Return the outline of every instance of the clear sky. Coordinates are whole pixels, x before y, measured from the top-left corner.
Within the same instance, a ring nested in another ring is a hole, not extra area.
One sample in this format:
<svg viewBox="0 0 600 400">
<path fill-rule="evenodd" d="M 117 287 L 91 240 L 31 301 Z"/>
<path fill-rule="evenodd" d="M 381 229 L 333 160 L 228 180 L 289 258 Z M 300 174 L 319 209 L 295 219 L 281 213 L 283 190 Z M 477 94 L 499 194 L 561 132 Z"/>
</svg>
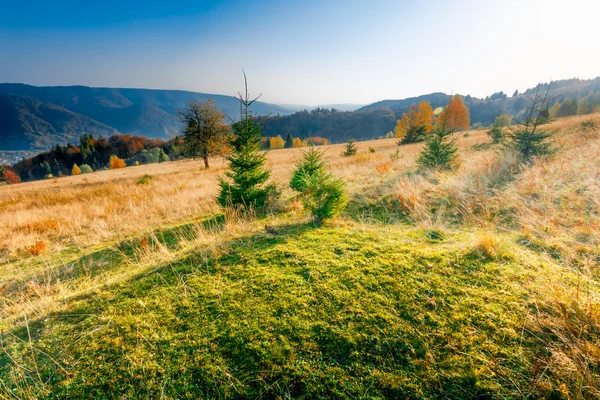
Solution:
<svg viewBox="0 0 600 400">
<path fill-rule="evenodd" d="M 600 49 L 598 43 L 600 0 L 421 0 L 345 0 L 300 0 L 208 1 L 194 0 L 96 1 L 0 0 L 0 82 L 21 82 L 36 85 L 76 85 L 176 89 L 234 95 L 242 88 L 242 67 L 248 75 L 251 92 L 263 94 L 262 101 L 309 105 L 336 103 L 368 103 L 380 100 L 401 98 L 439 91 L 485 96 L 499 90 L 512 94 L 515 89 L 523 90 L 540 82 L 574 77 L 591 78 L 600 75 Z"/>
</svg>

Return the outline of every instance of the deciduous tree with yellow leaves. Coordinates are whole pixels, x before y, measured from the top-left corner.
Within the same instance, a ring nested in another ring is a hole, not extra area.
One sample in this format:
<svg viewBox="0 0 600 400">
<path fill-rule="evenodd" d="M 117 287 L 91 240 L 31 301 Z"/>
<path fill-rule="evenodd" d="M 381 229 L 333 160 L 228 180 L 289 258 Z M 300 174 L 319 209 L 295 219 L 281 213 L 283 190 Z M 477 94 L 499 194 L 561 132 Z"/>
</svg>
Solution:
<svg viewBox="0 0 600 400">
<path fill-rule="evenodd" d="M 397 123 L 395 130 L 396 137 L 400 139 L 398 144 L 412 143 L 424 140 L 426 134 L 430 132 L 433 126 L 433 111 L 429 102 L 423 101 L 417 105 L 413 105 L 408 113 L 404 113 L 401 119 Z"/>
<path fill-rule="evenodd" d="M 279 135 L 276 137 L 271 137 L 269 140 L 269 148 L 273 150 L 274 149 L 280 149 L 284 148 L 285 144 L 285 140 Z"/>
</svg>

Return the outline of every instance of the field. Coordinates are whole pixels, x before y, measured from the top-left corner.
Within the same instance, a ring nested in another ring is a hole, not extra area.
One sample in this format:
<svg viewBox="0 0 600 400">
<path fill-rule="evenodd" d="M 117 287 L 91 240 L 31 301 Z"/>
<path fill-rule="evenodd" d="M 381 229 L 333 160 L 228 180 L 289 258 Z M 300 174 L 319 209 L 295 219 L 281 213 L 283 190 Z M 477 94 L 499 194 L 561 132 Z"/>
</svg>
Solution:
<svg viewBox="0 0 600 400">
<path fill-rule="evenodd" d="M 178 161 L 0 187 L 0 398 L 9 398 L 483 398 L 600 398 L 600 129 L 600 115 L 559 119 L 551 125 L 558 151 L 554 158 L 519 169 L 511 155 L 490 144 L 485 130 L 457 133 L 462 164 L 457 171 L 421 173 L 414 164 L 422 144 L 397 146 L 394 139 L 359 142 L 356 157 L 340 157 L 343 145 L 326 146 L 326 155 L 332 172 L 345 180 L 351 200 L 342 216 L 316 229 L 286 186 L 301 148 L 267 152 L 273 180 L 282 187 L 282 199 L 266 216 L 254 217 L 221 212 L 214 201 L 225 162 L 214 158 L 211 170 L 202 170 L 201 161 Z"/>
</svg>

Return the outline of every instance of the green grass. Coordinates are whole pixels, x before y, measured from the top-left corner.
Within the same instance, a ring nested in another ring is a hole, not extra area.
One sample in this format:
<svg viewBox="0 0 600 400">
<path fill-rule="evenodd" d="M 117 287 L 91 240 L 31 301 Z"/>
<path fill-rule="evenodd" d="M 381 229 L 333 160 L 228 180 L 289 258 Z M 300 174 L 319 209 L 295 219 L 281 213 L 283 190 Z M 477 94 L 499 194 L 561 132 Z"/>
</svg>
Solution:
<svg viewBox="0 0 600 400">
<path fill-rule="evenodd" d="M 479 398 L 560 397 L 563 382 L 571 392 L 591 397 L 592 389 L 578 386 L 577 379 L 566 381 L 552 362 L 548 343 L 560 341 L 531 322 L 531 315 L 570 315 L 567 311 L 553 308 L 547 285 L 574 285 L 578 276 L 509 236 L 503 237 L 508 247 L 496 257 L 483 257 L 473 248 L 476 235 L 462 231 L 430 231 L 392 225 L 346 222 L 317 229 L 308 224 L 294 224 L 288 216 L 272 221 L 277 232 L 274 236 L 262 230 L 265 220 L 253 221 L 245 232 L 227 237 L 227 242 L 212 252 L 187 242 L 177 243 L 184 228 L 175 228 L 157 235 L 171 250 L 168 257 L 143 256 L 135 252 L 139 242 L 135 240 L 84 257 L 107 261 L 119 271 L 130 269 L 130 273 L 60 300 L 60 306 L 3 332 L 0 359 L 0 397 L 19 398 L 347 398 Z M 593 329 L 582 333 L 582 338 L 599 338 Z M 538 365 L 548 365 L 542 374 Z"/>
</svg>

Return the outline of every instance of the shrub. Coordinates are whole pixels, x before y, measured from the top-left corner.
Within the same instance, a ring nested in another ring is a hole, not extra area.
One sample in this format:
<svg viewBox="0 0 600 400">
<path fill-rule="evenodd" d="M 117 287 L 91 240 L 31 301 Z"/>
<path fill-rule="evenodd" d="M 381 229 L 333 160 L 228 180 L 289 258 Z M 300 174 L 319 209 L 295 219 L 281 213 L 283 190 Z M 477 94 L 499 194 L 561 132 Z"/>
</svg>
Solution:
<svg viewBox="0 0 600 400">
<path fill-rule="evenodd" d="M 80 167 L 81 173 L 84 174 L 90 173 L 94 171 L 93 170 L 90 166 L 86 164 L 82 164 Z"/>
<path fill-rule="evenodd" d="M 390 154 L 390 159 L 391 161 L 395 161 L 399 160 L 401 156 L 400 151 L 401 150 L 397 149 L 396 150 L 394 153 Z"/>
<path fill-rule="evenodd" d="M 149 184 L 153 176 L 146 174 L 142 176 L 137 180 L 136 184 L 140 185 L 144 185 Z"/>
<path fill-rule="evenodd" d="M 80 175 L 82 172 L 79 166 L 76 165 L 78 164 L 74 164 L 72 170 L 72 175 Z"/>
<path fill-rule="evenodd" d="M 110 165 L 110 169 L 115 169 L 124 168 L 125 166 L 125 161 L 121 159 L 117 156 L 116 155 L 112 155 L 110 158 L 109 165 Z"/>
<path fill-rule="evenodd" d="M 345 190 L 345 184 L 339 179 L 334 177 L 331 173 L 327 172 L 322 157 L 322 153 L 312 147 L 308 151 L 303 154 L 303 159 L 299 162 L 295 171 L 294 171 L 290 185 L 293 189 L 299 192 L 304 208 L 310 211 L 313 220 L 316 225 L 321 225 L 324 220 L 331 218 L 337 215 L 344 209 L 348 202 Z"/>
<path fill-rule="evenodd" d="M 599 127 L 598 126 L 597 122 L 593 119 L 589 119 L 581 122 L 580 125 L 583 130 L 595 130 Z"/>
<path fill-rule="evenodd" d="M 357 148 L 354 140 L 350 139 L 346 144 L 345 150 L 341 153 L 341 155 L 347 157 L 354 156 L 357 152 Z"/>
<path fill-rule="evenodd" d="M 375 153 L 376 151 L 373 147 L 369 147 L 369 152 L 371 153 Z"/>
<path fill-rule="evenodd" d="M 47 250 L 47 246 L 46 242 L 42 240 L 43 241 L 38 241 L 34 244 L 26 248 L 27 252 L 31 255 L 33 256 L 37 256 L 43 254 Z"/>
<path fill-rule="evenodd" d="M 502 129 L 500 126 L 495 123 L 493 123 L 491 128 L 487 131 L 487 133 L 490 137 L 491 138 L 493 143 L 499 143 L 501 142 L 503 138 L 503 134 Z"/>
<path fill-rule="evenodd" d="M 387 162 L 377 166 L 376 169 L 379 174 L 384 174 L 390 171 L 392 166 L 391 162 Z"/>
</svg>

